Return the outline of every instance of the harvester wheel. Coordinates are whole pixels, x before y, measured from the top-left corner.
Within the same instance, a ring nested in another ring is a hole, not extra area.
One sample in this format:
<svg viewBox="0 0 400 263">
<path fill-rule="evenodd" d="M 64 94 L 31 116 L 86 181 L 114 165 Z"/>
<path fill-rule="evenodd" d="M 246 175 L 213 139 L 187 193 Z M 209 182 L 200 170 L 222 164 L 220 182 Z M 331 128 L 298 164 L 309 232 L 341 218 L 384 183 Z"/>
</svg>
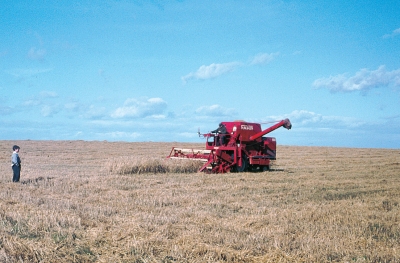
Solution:
<svg viewBox="0 0 400 263">
<path fill-rule="evenodd" d="M 245 157 L 243 157 L 242 162 L 242 166 L 236 165 L 233 170 L 235 171 L 233 172 L 243 172 L 247 170 L 249 165 L 248 162 L 247 158 Z"/>
</svg>

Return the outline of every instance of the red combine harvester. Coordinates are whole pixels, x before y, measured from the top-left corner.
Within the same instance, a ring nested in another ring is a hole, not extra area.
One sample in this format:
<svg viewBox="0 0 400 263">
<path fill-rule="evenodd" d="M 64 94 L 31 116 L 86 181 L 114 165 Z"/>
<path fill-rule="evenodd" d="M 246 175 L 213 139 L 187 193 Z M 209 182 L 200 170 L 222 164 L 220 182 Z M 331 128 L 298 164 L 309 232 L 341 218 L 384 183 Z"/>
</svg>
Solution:
<svg viewBox="0 0 400 263">
<path fill-rule="evenodd" d="M 264 135 L 282 127 L 290 130 L 292 126 L 288 118 L 280 121 L 274 125 L 264 130 L 261 129 L 261 124 L 257 123 L 250 123 L 242 121 L 225 122 L 220 123 L 220 127 L 225 126 L 226 133 L 211 132 L 206 134 L 202 134 L 198 132 L 199 136 L 206 138 L 206 150 L 185 149 L 173 147 L 168 158 L 189 159 L 197 159 L 206 163 L 199 169 L 200 172 L 217 173 L 233 172 L 256 171 L 258 170 L 263 171 L 269 170 L 270 166 L 270 161 L 276 159 L 276 139 L 272 137 L 263 137 Z"/>
</svg>

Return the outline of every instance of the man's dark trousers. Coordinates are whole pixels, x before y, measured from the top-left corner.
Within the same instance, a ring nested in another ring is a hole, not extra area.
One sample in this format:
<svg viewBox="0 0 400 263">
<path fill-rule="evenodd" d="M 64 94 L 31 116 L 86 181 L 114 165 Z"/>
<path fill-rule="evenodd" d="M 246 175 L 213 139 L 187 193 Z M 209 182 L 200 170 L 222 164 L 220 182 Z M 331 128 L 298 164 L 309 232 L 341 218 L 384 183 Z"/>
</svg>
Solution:
<svg viewBox="0 0 400 263">
<path fill-rule="evenodd" d="M 19 182 L 20 178 L 20 173 L 21 167 L 16 165 L 14 165 L 12 166 L 13 174 L 13 182 Z"/>
</svg>

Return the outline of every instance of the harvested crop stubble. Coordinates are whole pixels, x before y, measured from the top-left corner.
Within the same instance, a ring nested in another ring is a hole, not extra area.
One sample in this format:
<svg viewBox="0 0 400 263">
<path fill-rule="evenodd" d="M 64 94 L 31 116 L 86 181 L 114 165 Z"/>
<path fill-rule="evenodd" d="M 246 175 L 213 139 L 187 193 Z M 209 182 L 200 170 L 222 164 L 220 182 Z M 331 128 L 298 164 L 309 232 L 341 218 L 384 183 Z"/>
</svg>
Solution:
<svg viewBox="0 0 400 263">
<path fill-rule="evenodd" d="M 174 143 L 145 143 L 58 141 L 0 141 L 0 262 L 374 262 L 400 262 L 400 236 L 400 150 L 278 146 L 278 158 L 270 172 L 214 174 L 189 173 L 162 171 L 171 165 L 164 159 Z M 23 164 L 21 183 L 11 183 L 10 148 L 14 143 L 20 145 Z M 178 144 L 186 148 L 200 148 L 198 144 Z M 130 172 L 123 172 L 124 164 Z M 159 170 L 152 167 L 165 167 Z"/>
</svg>

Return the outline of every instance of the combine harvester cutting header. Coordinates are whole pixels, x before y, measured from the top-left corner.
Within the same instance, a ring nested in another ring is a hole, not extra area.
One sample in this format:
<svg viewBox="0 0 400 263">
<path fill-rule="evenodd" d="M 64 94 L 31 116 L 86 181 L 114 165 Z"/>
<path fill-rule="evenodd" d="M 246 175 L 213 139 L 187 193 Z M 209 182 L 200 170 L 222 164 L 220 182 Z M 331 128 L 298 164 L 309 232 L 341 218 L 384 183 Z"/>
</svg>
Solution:
<svg viewBox="0 0 400 263">
<path fill-rule="evenodd" d="M 281 127 L 291 129 L 292 126 L 289 119 L 285 119 L 264 130 L 261 129 L 261 124 L 257 123 L 250 123 L 242 121 L 226 122 L 220 123 L 219 128 L 216 130 L 206 134 L 202 134 L 198 132 L 199 136 L 206 138 L 206 150 L 185 149 L 173 147 L 168 158 L 189 159 L 196 159 L 206 162 L 199 170 L 200 172 L 215 173 L 254 171 L 258 170 L 263 171 L 269 170 L 270 166 L 270 161 L 276 159 L 276 139 L 272 137 L 262 137 L 265 135 Z"/>
</svg>

